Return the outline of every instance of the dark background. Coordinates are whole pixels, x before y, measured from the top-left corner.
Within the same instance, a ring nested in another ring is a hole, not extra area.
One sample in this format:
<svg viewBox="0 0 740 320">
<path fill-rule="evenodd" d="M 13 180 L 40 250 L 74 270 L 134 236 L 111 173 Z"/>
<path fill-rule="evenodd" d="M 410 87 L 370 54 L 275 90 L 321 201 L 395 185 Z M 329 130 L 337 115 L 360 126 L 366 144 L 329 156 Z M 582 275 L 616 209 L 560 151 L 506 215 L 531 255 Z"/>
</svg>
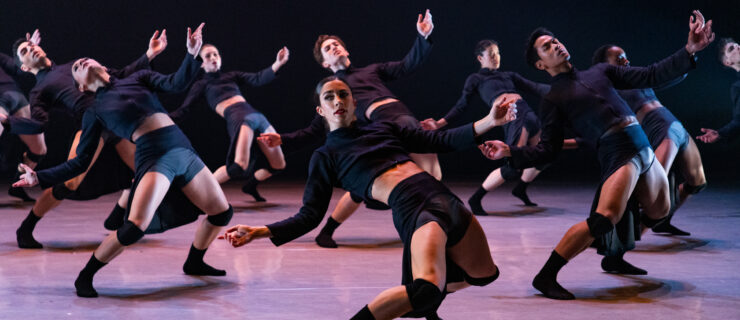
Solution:
<svg viewBox="0 0 740 320">
<path fill-rule="evenodd" d="M 314 113 L 312 91 L 318 80 L 329 74 L 313 60 L 311 51 L 317 35 L 327 33 L 339 35 L 345 41 L 353 63 L 362 66 L 375 62 L 401 59 L 408 51 L 416 33 L 416 16 L 428 7 L 433 14 L 435 27 L 432 37 L 435 45 L 430 59 L 416 74 L 388 85 L 420 119 L 442 117 L 458 98 L 466 77 L 479 68 L 472 52 L 478 39 L 495 39 L 500 43 L 503 70 L 515 71 L 534 81 L 547 82 L 549 75 L 526 66 L 523 56 L 524 40 L 535 27 L 546 26 L 568 47 L 576 67 L 584 69 L 589 66 L 592 53 L 600 45 L 614 43 L 624 47 L 633 65 L 645 65 L 664 58 L 686 44 L 690 11 L 699 8 L 708 19 L 713 19 L 717 37 L 739 37 L 740 4 L 736 1 L 379 1 L 39 1 L 4 1 L 0 13 L 0 48 L 9 53 L 13 41 L 36 28 L 42 31 L 42 46 L 50 58 L 60 64 L 84 56 L 96 58 L 108 67 L 123 66 L 145 52 L 150 37 L 155 29 L 167 28 L 169 48 L 154 61 L 154 69 L 166 73 L 175 71 L 185 53 L 185 28 L 205 21 L 204 40 L 218 46 L 223 58 L 223 70 L 257 71 L 271 64 L 278 49 L 284 45 L 291 49 L 290 60 L 273 83 L 261 88 L 244 88 L 243 93 L 248 102 L 264 113 L 279 132 L 288 132 L 308 125 Z M 716 44 L 699 53 L 698 67 L 679 85 L 658 93 L 660 100 L 677 116 L 692 135 L 697 136 L 701 127 L 718 128 L 731 119 L 729 88 L 736 78 L 735 72 L 718 64 Z M 206 108 L 193 112 L 182 127 L 206 163 L 213 169 L 224 162 L 227 140 L 223 120 Z M 740 142 L 699 145 L 709 179 L 736 181 L 740 176 L 735 168 L 740 158 Z M 446 179 L 473 178 L 479 180 L 497 165 L 472 150 L 441 157 Z M 596 159 L 586 151 L 564 151 L 551 169 L 542 176 L 556 179 L 573 176 L 596 178 L 598 174 Z M 301 178 L 305 176 L 310 149 L 295 153 L 286 150 L 288 166 L 284 178 Z M 50 151 L 50 163 L 67 157 L 63 124 L 47 138 Z M 476 100 L 465 120 L 475 120 L 487 112 L 486 105 Z M 182 101 L 182 96 L 161 96 L 167 109 L 175 109 Z M 528 98 L 529 104 L 537 109 L 538 99 Z"/>
</svg>

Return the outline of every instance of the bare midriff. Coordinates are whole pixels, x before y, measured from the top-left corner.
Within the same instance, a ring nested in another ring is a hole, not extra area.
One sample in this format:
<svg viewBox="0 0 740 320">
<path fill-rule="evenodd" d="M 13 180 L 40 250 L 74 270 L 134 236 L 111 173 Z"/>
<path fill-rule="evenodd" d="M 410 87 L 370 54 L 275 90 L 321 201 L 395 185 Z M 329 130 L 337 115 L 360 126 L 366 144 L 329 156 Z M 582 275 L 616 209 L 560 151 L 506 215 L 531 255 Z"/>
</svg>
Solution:
<svg viewBox="0 0 740 320">
<path fill-rule="evenodd" d="M 381 106 L 388 104 L 388 103 L 397 102 L 398 100 L 394 98 L 385 98 L 371 103 L 365 113 L 365 117 L 370 120 L 370 116 L 374 110 Z"/>
<path fill-rule="evenodd" d="M 423 170 L 416 165 L 413 161 L 408 161 L 399 164 L 392 168 L 384 172 L 373 180 L 371 191 L 372 198 L 383 203 L 388 204 L 390 194 L 395 187 L 401 182 L 407 178 L 416 174 L 423 172 Z"/>
<path fill-rule="evenodd" d="M 145 118 L 134 131 L 131 137 L 132 141 L 136 141 L 140 137 L 148 133 L 157 129 L 169 126 L 174 125 L 174 123 L 170 117 L 165 113 L 154 113 Z"/>
<path fill-rule="evenodd" d="M 639 122 L 642 123 L 645 116 L 646 115 L 650 112 L 659 108 L 662 108 L 663 106 L 660 102 L 656 100 L 645 102 L 636 114 Z"/>
<path fill-rule="evenodd" d="M 222 117 L 224 117 L 224 111 L 229 107 L 237 103 L 244 102 L 246 102 L 245 98 L 241 95 L 235 95 L 218 103 L 215 109 L 216 112 Z"/>
</svg>

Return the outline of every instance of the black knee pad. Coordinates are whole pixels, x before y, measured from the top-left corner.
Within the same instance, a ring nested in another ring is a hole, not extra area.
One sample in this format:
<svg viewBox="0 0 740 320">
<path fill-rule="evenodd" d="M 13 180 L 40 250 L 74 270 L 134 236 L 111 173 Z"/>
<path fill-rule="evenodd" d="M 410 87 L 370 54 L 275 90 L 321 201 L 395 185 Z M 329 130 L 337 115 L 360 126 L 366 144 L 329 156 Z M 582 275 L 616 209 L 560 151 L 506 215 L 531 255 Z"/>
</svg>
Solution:
<svg viewBox="0 0 740 320">
<path fill-rule="evenodd" d="M 475 278 L 470 276 L 466 273 L 464 273 L 464 276 L 465 282 L 471 285 L 476 286 L 485 286 L 491 283 L 497 279 L 499 277 L 500 273 L 499 269 L 497 267 L 496 273 L 493 275 L 488 277 L 480 278 Z"/>
<path fill-rule="evenodd" d="M 230 204 L 229 207 L 226 211 L 215 215 L 209 215 L 207 218 L 208 221 L 215 226 L 226 226 L 229 222 L 231 219 L 233 215 L 233 208 Z"/>
<path fill-rule="evenodd" d="M 245 169 L 240 166 L 236 163 L 232 163 L 227 166 L 226 171 L 229 177 L 233 179 L 240 178 L 242 178 L 246 176 L 247 169 Z"/>
<path fill-rule="evenodd" d="M 42 161 L 45 156 L 45 154 L 36 154 L 30 151 L 27 151 L 26 153 L 26 157 L 30 160 L 38 164 L 39 163 Z"/>
<path fill-rule="evenodd" d="M 121 227 L 117 229 L 117 238 L 119 242 L 124 246 L 128 246 L 135 243 L 141 239 L 144 235 L 144 231 L 137 227 L 132 221 L 126 220 Z"/>
<path fill-rule="evenodd" d="M 24 135 L 39 134 L 44 132 L 44 127 L 42 123 L 32 119 L 13 116 L 8 116 L 9 132 L 11 133 Z"/>
<path fill-rule="evenodd" d="M 364 201 L 363 200 L 360 196 L 355 195 L 355 194 L 350 192 L 350 196 L 352 201 L 356 203 L 360 203 Z"/>
<path fill-rule="evenodd" d="M 614 225 L 612 223 L 608 218 L 601 214 L 596 212 L 592 212 L 588 219 L 586 220 L 589 230 L 589 231 L 592 236 L 597 238 L 609 232 L 614 229 Z"/>
<path fill-rule="evenodd" d="M 521 177 L 522 172 L 523 171 L 512 168 L 508 163 L 500 168 L 501 170 L 501 174 L 502 178 L 506 181 L 514 181 L 519 180 L 520 176 Z"/>
<path fill-rule="evenodd" d="M 57 184 L 52 187 L 52 195 L 55 199 L 59 200 L 63 200 L 67 198 L 67 197 L 75 192 L 75 191 L 68 188 L 62 183 L 58 184 Z"/>
<path fill-rule="evenodd" d="M 643 213 L 642 215 L 641 213 L 641 222 L 646 226 L 650 228 L 651 228 L 661 223 L 666 220 L 671 216 L 670 214 L 665 216 L 665 217 L 658 219 L 652 219 Z"/>
<path fill-rule="evenodd" d="M 430 312 L 434 312 L 439 306 L 444 298 L 443 294 L 435 284 L 423 279 L 415 279 L 412 283 L 406 285 L 406 291 L 413 309 L 413 313 L 416 314 L 425 315 Z"/>
<path fill-rule="evenodd" d="M 285 169 L 277 169 L 270 167 L 272 166 L 268 166 L 264 169 L 266 170 L 273 175 L 273 176 L 278 174 L 282 172 Z"/>
<path fill-rule="evenodd" d="M 704 189 L 705 189 L 707 185 L 706 183 L 696 186 L 689 185 L 688 183 L 684 183 L 683 188 L 683 190 L 689 194 L 696 194 L 700 192 Z"/>
</svg>

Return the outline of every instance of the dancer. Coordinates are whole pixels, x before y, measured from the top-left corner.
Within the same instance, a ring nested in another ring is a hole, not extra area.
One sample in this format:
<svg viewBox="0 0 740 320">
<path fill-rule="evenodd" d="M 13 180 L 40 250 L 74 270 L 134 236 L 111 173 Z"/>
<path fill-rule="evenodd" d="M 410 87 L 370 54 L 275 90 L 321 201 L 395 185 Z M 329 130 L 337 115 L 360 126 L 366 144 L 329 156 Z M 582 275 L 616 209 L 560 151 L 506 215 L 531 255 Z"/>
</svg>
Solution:
<svg viewBox="0 0 740 320">
<path fill-rule="evenodd" d="M 406 76 L 415 71 L 428 57 L 431 51 L 432 42 L 429 38 L 434 28 L 431 12 L 427 9 L 423 17 L 420 13 L 416 21 L 417 37 L 409 53 L 400 61 L 376 63 L 363 67 L 355 67 L 349 59 L 349 54 L 343 41 L 337 35 L 320 35 L 315 43 L 313 51 L 315 60 L 322 66 L 349 83 L 357 100 L 356 117 L 360 123 L 383 121 L 391 121 L 400 126 L 411 128 L 420 128 L 419 122 L 405 105 L 386 86 L 386 82 Z M 292 145 L 307 145 L 324 138 L 327 131 L 323 118 L 317 115 L 309 127 L 287 134 L 268 133 L 261 135 L 261 139 L 271 147 L 284 143 Z M 320 247 L 336 248 L 337 244 L 332 238 L 333 233 L 339 225 L 359 207 L 361 198 L 345 194 L 315 241 Z M 442 174 L 437 157 L 433 154 L 412 154 L 411 158 L 423 169 L 440 181 Z M 371 207 L 388 209 L 383 206 L 370 204 Z"/>
<path fill-rule="evenodd" d="M 444 185 L 415 164 L 407 152 L 440 152 L 451 151 L 474 145 L 476 136 L 515 118 L 515 108 L 507 108 L 511 101 L 493 107 L 490 114 L 473 124 L 446 131 L 433 132 L 399 126 L 391 122 L 375 122 L 366 126 L 360 126 L 355 123 L 355 100 L 347 82 L 340 77 L 332 76 L 320 81 L 316 89 L 317 113 L 325 119 L 330 130 L 325 144 L 314 152 L 309 167 L 309 175 L 303 198 L 303 206 L 295 216 L 266 226 L 256 227 L 237 225 L 228 229 L 224 238 L 237 248 L 255 239 L 267 237 L 276 245 L 281 245 L 297 238 L 318 226 L 328 207 L 334 186 L 341 187 L 370 202 L 379 202 L 392 207 L 394 224 L 404 244 L 403 285 L 385 290 L 359 312 L 353 319 L 388 319 L 403 315 L 420 317 L 434 313 L 442 301 L 445 289 L 453 292 L 448 264 L 460 268 L 467 284 L 484 286 L 495 280 L 498 275 L 498 270 L 491 257 L 484 233 L 476 219 Z M 465 287 L 465 283 L 455 283 L 454 288 Z"/>
<path fill-rule="evenodd" d="M 134 144 L 118 137 L 106 129 L 103 134 L 89 166 L 80 175 L 54 185 L 40 184 L 44 190 L 16 232 L 19 248 L 38 249 L 44 247 L 32 235 L 37 223 L 51 210 L 56 207 L 66 198 L 74 198 L 76 194 L 80 200 L 95 198 L 101 195 L 129 188 L 132 176 L 128 170 L 119 178 L 116 173 L 121 171 L 115 166 L 127 166 L 130 170 L 134 170 Z M 77 157 L 76 151 L 82 133 L 79 129 L 84 112 L 94 104 L 95 96 L 80 92 L 73 84 L 72 66 L 74 61 L 58 66 L 50 60 L 40 46 L 40 33 L 36 30 L 31 40 L 19 39 L 14 46 L 20 67 L 37 76 L 37 82 L 30 93 L 33 117 L 45 125 L 48 121 L 48 114 L 52 108 L 63 108 L 69 111 L 76 121 L 75 125 L 78 129 L 70 148 L 68 160 Z M 120 78 L 125 77 L 139 70 L 149 68 L 149 63 L 167 47 L 166 29 L 160 34 L 157 30 L 150 40 L 147 52 L 131 64 L 120 70 L 107 70 L 110 74 Z M 78 190 L 93 165 L 98 165 L 97 160 L 105 147 L 115 150 L 105 150 L 116 153 L 123 163 L 99 164 L 106 166 L 106 176 L 98 178 L 88 190 Z M 122 223 L 129 191 L 124 190 L 105 225 L 108 230 L 116 230 Z M 79 195 L 79 191 L 90 194 Z"/>
<path fill-rule="evenodd" d="M 664 222 L 653 227 L 653 231 L 685 236 L 691 233 L 681 230 L 670 223 L 675 212 L 685 201 L 689 196 L 698 193 L 706 187 L 706 180 L 699 151 L 695 143 L 681 123 L 657 98 L 652 88 L 641 89 L 620 90 L 619 94 L 625 100 L 637 117 L 646 134 L 655 153 L 656 158 L 662 165 L 666 173 L 670 172 L 675 160 L 677 169 L 681 172 L 684 182 L 678 186 L 678 194 L 674 194 L 674 188 L 670 188 L 672 203 L 669 215 Z M 617 66 L 629 66 L 630 63 L 623 49 L 614 45 L 606 45 L 597 49 L 592 60 L 592 64 L 607 63 Z M 679 81 L 684 78 L 680 76 Z"/>
<path fill-rule="evenodd" d="M 565 46 L 546 29 L 539 28 L 530 35 L 525 55 L 529 64 L 537 69 L 545 71 L 553 77 L 550 91 L 544 98 L 540 109 L 543 126 L 541 141 L 535 147 L 514 147 L 500 141 L 487 141 L 483 148 L 484 154 L 493 159 L 508 157 L 515 168 L 523 168 L 552 161 L 562 147 L 564 126 L 569 126 L 579 136 L 596 146 L 601 169 L 602 184 L 595 209 L 586 220 L 571 227 L 553 251 L 549 259 L 533 280 L 533 286 L 549 298 L 566 300 L 575 299 L 574 295 L 562 287 L 556 280 L 558 272 L 567 262 L 589 246 L 594 240 L 611 232 L 625 210 L 627 201 L 633 191 L 643 210 L 642 221 L 648 227 L 654 226 L 667 216 L 669 208 L 668 184 L 666 176 L 661 166 L 652 164 L 654 157 L 647 138 L 637 123 L 634 114 L 618 95 L 616 89 L 653 87 L 677 78 L 695 66 L 694 55 L 713 41 L 714 35 L 711 30 L 712 20 L 705 24 L 702 14 L 697 10 L 690 19 L 690 30 L 686 46 L 667 58 L 646 68 L 598 64 L 584 71 L 576 70 L 569 61 L 570 56 Z"/>
<path fill-rule="evenodd" d="M 731 38 L 724 38 L 720 40 L 718 47 L 719 53 L 719 59 L 722 64 L 728 68 L 735 70 L 738 80 L 734 82 L 731 88 L 731 99 L 734 104 L 731 121 L 718 130 L 703 128 L 701 130 L 703 134 L 696 138 L 705 143 L 714 143 L 723 140 L 730 140 L 740 135 L 740 46 L 736 41 Z"/>
<path fill-rule="evenodd" d="M 258 183 L 281 171 L 285 168 L 285 159 L 280 147 L 269 147 L 262 142 L 258 141 L 258 145 L 269 162 L 269 167 L 247 173 L 247 169 L 250 162 L 250 153 L 253 137 L 262 133 L 276 132 L 264 115 L 253 108 L 242 95 L 239 89 L 239 85 L 261 86 L 273 81 L 276 73 L 289 59 L 289 52 L 286 46 L 280 49 L 273 64 L 257 73 L 251 73 L 235 71 L 229 72 L 221 72 L 222 61 L 218 49 L 213 45 L 205 44 L 201 50 L 200 55 L 204 62 L 202 67 L 205 71 L 205 75 L 193 84 L 182 106 L 170 114 L 175 120 L 182 117 L 197 100 L 204 98 L 209 107 L 226 120 L 227 130 L 230 137 L 230 145 L 225 165 L 218 168 L 213 174 L 219 183 L 223 183 L 233 178 L 248 178 L 243 190 L 253 196 L 256 201 L 266 201 L 258 192 L 256 188 Z"/>
<path fill-rule="evenodd" d="M 20 161 L 34 168 L 40 158 L 33 155 L 44 154 L 46 149 L 43 138 L 41 124 L 31 119 L 31 109 L 27 97 L 23 94 L 19 84 L 33 84 L 34 80 L 32 75 L 20 69 L 10 56 L 0 53 L 0 122 L 8 126 L 9 133 L 17 135 L 29 150 L 23 154 Z M 8 190 L 9 195 L 20 199 L 25 202 L 32 202 L 36 200 L 27 195 L 24 188 L 15 188 L 11 186 Z M 33 35 L 27 34 L 26 38 L 30 41 L 38 41 L 41 37 L 37 30 Z M 5 130 L 0 126 L 0 136 Z M 17 173 L 16 178 L 21 174 Z"/>
<path fill-rule="evenodd" d="M 166 76 L 149 70 L 139 71 L 126 78 L 114 78 L 97 61 L 87 58 L 76 60 L 72 66 L 73 77 L 82 90 L 95 93 L 96 103 L 86 110 L 83 117 L 83 132 L 76 157 L 58 166 L 35 173 L 30 168 L 15 185 L 26 187 L 41 183 L 55 183 L 64 181 L 84 171 L 91 161 L 103 128 L 107 128 L 120 137 L 124 137 L 136 144 L 136 177 L 129 202 L 127 221 L 116 231 L 108 235 L 94 253 L 75 281 L 77 295 L 81 297 L 96 297 L 97 293 L 92 284 L 94 274 L 130 245 L 141 239 L 155 216 L 155 210 L 160 209 L 181 192 L 187 198 L 178 198 L 182 202 L 189 201 L 208 216 L 199 226 L 183 269 L 186 274 L 224 276 L 226 271 L 216 269 L 206 264 L 203 259 L 206 249 L 219 232 L 230 220 L 233 212 L 216 180 L 193 150 L 186 137 L 174 124 L 157 98 L 156 92 L 177 92 L 185 90 L 201 66 L 196 59 L 202 43 L 202 23 L 193 33 L 188 27 L 187 48 L 188 53 L 177 72 Z M 159 215 L 160 222 L 171 221 L 170 217 Z M 173 212 L 182 216 L 186 212 Z"/>
<path fill-rule="evenodd" d="M 538 117 L 518 93 L 523 92 L 541 96 L 545 95 L 551 88 L 547 85 L 535 83 L 526 79 L 514 72 L 499 71 L 501 57 L 498 44 L 495 40 L 481 40 L 476 46 L 474 53 L 480 65 L 481 69 L 467 78 L 461 96 L 453 107 L 443 118 L 436 120 L 430 118 L 421 122 L 422 127 L 429 130 L 435 130 L 441 128 L 454 121 L 468 108 L 471 98 L 477 94 L 487 105 L 492 105 L 497 101 L 503 99 L 514 99 L 517 104 L 518 116 L 516 120 L 504 126 L 505 136 L 505 142 L 509 145 L 522 146 L 533 146 L 539 142 L 540 134 L 540 126 Z M 521 170 L 513 169 L 510 165 L 506 164 L 492 171 L 468 201 L 472 212 L 477 215 L 488 215 L 482 207 L 481 201 L 485 194 L 501 185 L 506 181 L 517 181 L 517 184 L 511 193 L 518 198 L 527 206 L 537 206 L 527 195 L 526 190 L 530 182 L 534 180 L 543 168 L 538 166 Z"/>
</svg>

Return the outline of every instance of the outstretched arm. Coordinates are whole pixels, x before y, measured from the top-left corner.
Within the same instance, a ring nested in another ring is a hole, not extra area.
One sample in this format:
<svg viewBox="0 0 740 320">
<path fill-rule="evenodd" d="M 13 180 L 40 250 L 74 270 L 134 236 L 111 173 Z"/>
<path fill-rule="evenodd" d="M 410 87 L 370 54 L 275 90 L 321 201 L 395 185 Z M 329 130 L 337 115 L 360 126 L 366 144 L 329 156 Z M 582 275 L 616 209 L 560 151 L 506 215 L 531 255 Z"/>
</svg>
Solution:
<svg viewBox="0 0 740 320">
<path fill-rule="evenodd" d="M 463 89 L 462 94 L 456 103 L 448 112 L 444 117 L 438 120 L 431 119 L 427 119 L 421 122 L 423 128 L 429 130 L 433 130 L 441 128 L 452 122 L 465 112 L 470 103 L 470 99 L 477 93 L 478 88 L 479 78 L 474 74 L 467 78 Z"/>
<path fill-rule="evenodd" d="M 607 75 L 612 81 L 617 89 L 646 88 L 659 86 L 676 78 L 681 76 L 686 73 L 695 66 L 695 53 L 702 50 L 714 40 L 715 36 L 712 30 L 712 22 L 711 20 L 705 24 L 703 15 L 696 9 L 693 13 L 696 17 L 690 17 L 690 29 L 687 43 L 685 47 L 662 61 L 653 64 L 647 67 L 637 67 L 615 66 L 608 65 L 605 70 Z"/>
<path fill-rule="evenodd" d="M 444 131 L 430 131 L 418 129 L 412 129 L 401 127 L 392 127 L 397 130 L 396 135 L 401 141 L 407 151 L 417 153 L 433 153 L 448 152 L 463 149 L 473 145 L 477 142 L 475 138 L 495 127 L 510 122 L 516 118 L 516 106 L 513 100 L 508 100 L 504 99 L 493 106 L 490 113 L 481 119 L 471 125 L 465 125 L 457 128 Z"/>
<path fill-rule="evenodd" d="M 428 38 L 433 28 L 431 15 L 428 9 L 423 19 L 420 17 L 417 23 L 417 30 L 419 34 L 416 38 L 414 44 L 408 54 L 402 60 L 382 63 L 377 64 L 377 70 L 379 74 L 384 81 L 391 81 L 405 76 L 417 70 L 428 58 L 431 51 L 432 43 Z"/>
</svg>

